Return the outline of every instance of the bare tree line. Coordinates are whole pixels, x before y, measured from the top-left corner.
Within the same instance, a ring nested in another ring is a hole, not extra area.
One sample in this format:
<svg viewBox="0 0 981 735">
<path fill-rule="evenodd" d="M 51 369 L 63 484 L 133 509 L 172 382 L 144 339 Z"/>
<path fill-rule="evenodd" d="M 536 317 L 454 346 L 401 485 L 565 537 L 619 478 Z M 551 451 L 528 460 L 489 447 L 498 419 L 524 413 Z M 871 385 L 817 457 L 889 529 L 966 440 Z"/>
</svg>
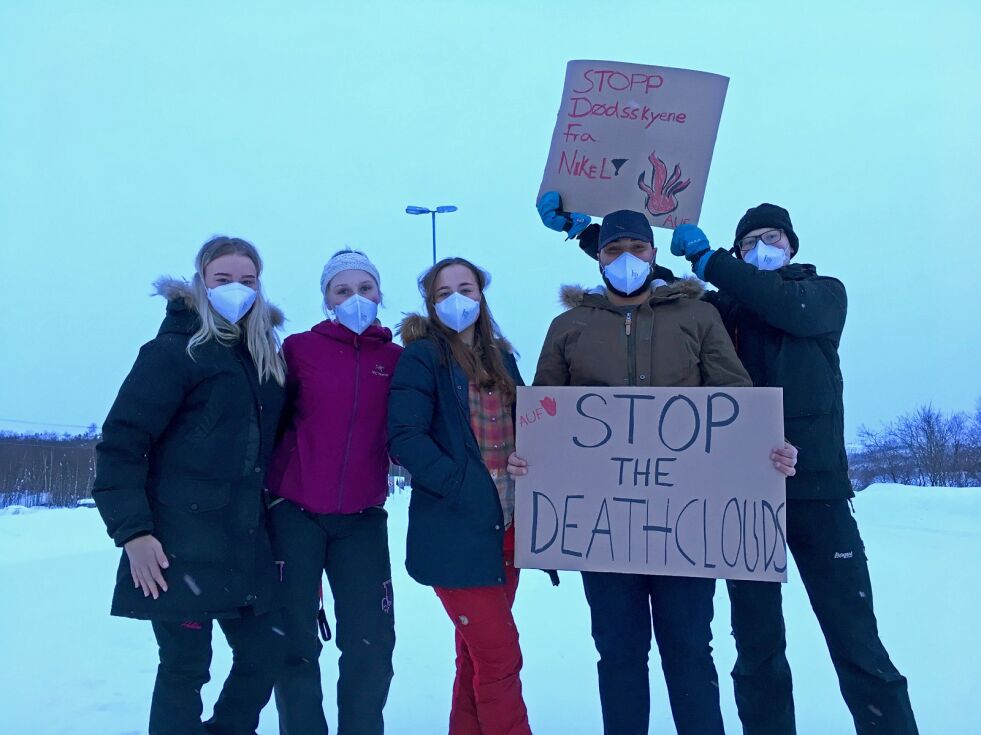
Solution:
<svg viewBox="0 0 981 735">
<path fill-rule="evenodd" d="M 0 432 L 0 507 L 16 504 L 28 506 L 39 505 L 69 506 L 90 495 L 95 473 L 95 445 L 99 439 L 93 424 L 85 434 L 19 434 Z"/>
<path fill-rule="evenodd" d="M 849 455 L 853 488 L 860 490 L 875 482 L 886 482 L 910 485 L 933 486 L 981 486 L 981 398 L 972 413 L 960 412 L 945 413 L 929 405 L 918 408 L 877 429 L 862 426 L 859 430 L 860 448 Z"/>
<path fill-rule="evenodd" d="M 77 505 L 79 501 L 90 497 L 95 475 L 95 447 L 100 438 L 96 426 L 92 424 L 87 432 L 80 434 L 31 434 L 0 432 L 0 508 L 12 505 L 35 506 L 39 505 L 65 507 Z M 389 470 L 389 493 L 393 494 L 404 489 L 408 481 L 408 472 L 393 463 Z"/>
<path fill-rule="evenodd" d="M 850 453 L 850 472 L 853 488 L 860 490 L 875 482 L 930 486 L 981 486 L 981 402 L 979 398 L 973 413 L 959 412 L 945 413 L 929 405 L 921 407 L 875 429 L 862 426 L 859 430 L 859 446 Z M 90 495 L 95 475 L 95 446 L 100 437 L 94 424 L 83 434 L 31 434 L 0 432 L 0 506 L 25 505 L 73 506 Z M 391 464 L 389 474 L 390 495 L 404 489 L 410 481 L 406 470 Z"/>
</svg>

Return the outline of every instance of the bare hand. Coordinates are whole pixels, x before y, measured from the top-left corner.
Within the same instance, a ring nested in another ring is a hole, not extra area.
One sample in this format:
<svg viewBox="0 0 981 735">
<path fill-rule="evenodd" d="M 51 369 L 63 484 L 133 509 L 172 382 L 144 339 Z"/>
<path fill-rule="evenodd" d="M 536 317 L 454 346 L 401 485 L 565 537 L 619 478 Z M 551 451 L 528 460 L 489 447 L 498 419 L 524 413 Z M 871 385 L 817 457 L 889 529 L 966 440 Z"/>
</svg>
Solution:
<svg viewBox="0 0 981 735">
<path fill-rule="evenodd" d="M 135 588 L 142 588 L 145 597 L 152 596 L 155 600 L 159 598 L 161 589 L 165 593 L 168 589 L 162 570 L 169 567 L 169 562 L 159 541 L 153 536 L 148 534 L 130 540 L 124 546 L 130 562 L 130 569 Z"/>
<path fill-rule="evenodd" d="M 507 469 L 510 475 L 514 478 L 528 474 L 527 473 L 527 463 L 524 459 L 520 457 L 514 452 L 509 455 L 508 460 Z"/>
<path fill-rule="evenodd" d="M 783 445 L 777 448 L 772 451 L 770 457 L 777 471 L 788 477 L 796 475 L 796 467 L 798 456 L 798 448 L 785 441 Z"/>
</svg>

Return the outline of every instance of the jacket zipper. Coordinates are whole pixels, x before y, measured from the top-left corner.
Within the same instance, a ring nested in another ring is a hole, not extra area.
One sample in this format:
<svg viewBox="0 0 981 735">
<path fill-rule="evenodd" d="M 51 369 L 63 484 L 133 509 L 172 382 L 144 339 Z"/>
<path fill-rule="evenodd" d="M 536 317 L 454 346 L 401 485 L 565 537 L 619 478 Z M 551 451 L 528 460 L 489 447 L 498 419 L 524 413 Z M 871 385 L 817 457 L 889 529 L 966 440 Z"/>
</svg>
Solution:
<svg viewBox="0 0 981 735">
<path fill-rule="evenodd" d="M 352 412 L 349 427 L 338 493 L 338 513 L 340 513 L 342 507 L 344 486 L 349 458 L 349 454 L 352 442 L 354 425 L 356 420 L 359 396 L 360 372 L 360 344 L 356 335 L 354 340 L 355 358 L 355 373 L 354 396 Z"/>
<path fill-rule="evenodd" d="M 632 386 L 636 385 L 635 352 L 635 341 L 632 332 L 632 312 L 628 312 L 625 317 L 625 332 L 627 344 L 627 363 L 628 385 Z"/>
</svg>

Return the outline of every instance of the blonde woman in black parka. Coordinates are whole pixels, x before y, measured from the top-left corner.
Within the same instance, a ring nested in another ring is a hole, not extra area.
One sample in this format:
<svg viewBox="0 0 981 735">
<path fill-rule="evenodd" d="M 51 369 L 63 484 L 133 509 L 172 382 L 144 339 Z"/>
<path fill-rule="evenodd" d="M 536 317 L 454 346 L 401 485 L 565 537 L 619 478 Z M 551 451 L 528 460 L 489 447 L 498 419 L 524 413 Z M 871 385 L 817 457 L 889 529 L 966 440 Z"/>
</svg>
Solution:
<svg viewBox="0 0 981 735">
<path fill-rule="evenodd" d="M 161 278 L 156 291 L 167 299 L 167 314 L 156 337 L 143 346 L 110 411 L 97 450 L 97 473 L 93 494 L 110 536 L 122 550 L 111 614 L 152 621 L 160 658 L 150 711 L 150 735 L 253 734 L 272 690 L 282 653 L 277 574 L 267 532 L 262 485 L 282 406 L 285 371 L 275 330 L 283 321 L 282 314 L 264 299 L 260 285 L 261 259 L 252 244 L 236 238 L 216 237 L 201 247 L 191 283 Z M 210 720 L 202 724 L 201 688 L 210 679 L 211 631 L 216 620 L 233 650 L 233 665 Z"/>
</svg>

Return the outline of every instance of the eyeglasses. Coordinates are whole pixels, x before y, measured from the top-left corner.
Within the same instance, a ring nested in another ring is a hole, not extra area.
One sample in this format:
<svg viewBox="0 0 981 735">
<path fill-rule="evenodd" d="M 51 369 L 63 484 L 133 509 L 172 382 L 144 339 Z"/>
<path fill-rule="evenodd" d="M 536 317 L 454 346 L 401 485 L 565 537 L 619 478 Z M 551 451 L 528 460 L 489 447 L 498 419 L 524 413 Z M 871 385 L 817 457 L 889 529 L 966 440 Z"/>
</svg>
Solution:
<svg viewBox="0 0 981 735">
<path fill-rule="evenodd" d="M 754 248 L 759 239 L 768 245 L 774 245 L 780 240 L 783 234 L 783 229 L 771 229 L 758 235 L 750 236 L 742 238 L 738 243 L 740 250 L 744 253 Z"/>
</svg>

